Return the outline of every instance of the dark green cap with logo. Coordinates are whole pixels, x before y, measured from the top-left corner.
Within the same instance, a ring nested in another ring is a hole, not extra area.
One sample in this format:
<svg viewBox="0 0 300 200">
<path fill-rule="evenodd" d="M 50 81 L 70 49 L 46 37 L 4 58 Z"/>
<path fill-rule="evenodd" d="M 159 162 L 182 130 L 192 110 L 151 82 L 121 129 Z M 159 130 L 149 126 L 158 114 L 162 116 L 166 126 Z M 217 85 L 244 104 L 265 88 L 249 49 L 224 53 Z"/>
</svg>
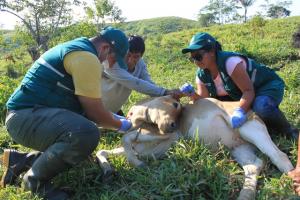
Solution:
<svg viewBox="0 0 300 200">
<path fill-rule="evenodd" d="M 120 30 L 109 26 L 109 27 L 104 28 L 100 33 L 101 37 L 102 37 L 113 46 L 113 49 L 116 54 L 116 59 L 120 67 L 127 70 L 127 64 L 125 63 L 125 59 L 124 59 L 128 51 L 129 47 L 128 39 L 127 38 L 124 32 Z"/>
<path fill-rule="evenodd" d="M 215 45 L 216 41 L 216 39 L 209 34 L 204 32 L 199 32 L 194 35 L 191 40 L 188 47 L 181 50 L 183 54 L 190 52 L 194 52 L 193 51 L 201 49 L 206 46 L 211 45 Z"/>
</svg>

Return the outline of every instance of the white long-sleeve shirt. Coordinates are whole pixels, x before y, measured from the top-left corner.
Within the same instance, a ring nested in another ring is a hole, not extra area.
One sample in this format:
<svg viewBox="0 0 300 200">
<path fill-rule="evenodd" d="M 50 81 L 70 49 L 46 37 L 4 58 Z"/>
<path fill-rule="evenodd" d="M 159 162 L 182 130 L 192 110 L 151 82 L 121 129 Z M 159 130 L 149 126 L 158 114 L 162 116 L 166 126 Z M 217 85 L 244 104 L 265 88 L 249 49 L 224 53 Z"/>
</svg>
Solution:
<svg viewBox="0 0 300 200">
<path fill-rule="evenodd" d="M 148 72 L 147 67 L 143 59 L 140 59 L 136 65 L 134 71 L 131 73 L 119 67 L 117 63 L 110 68 L 105 68 L 103 73 L 101 86 L 102 92 L 102 100 L 105 108 L 113 112 L 118 112 L 121 108 L 123 104 L 125 104 L 133 89 L 138 92 L 152 96 L 160 96 L 164 95 L 166 89 L 158 86 L 152 81 Z"/>
</svg>

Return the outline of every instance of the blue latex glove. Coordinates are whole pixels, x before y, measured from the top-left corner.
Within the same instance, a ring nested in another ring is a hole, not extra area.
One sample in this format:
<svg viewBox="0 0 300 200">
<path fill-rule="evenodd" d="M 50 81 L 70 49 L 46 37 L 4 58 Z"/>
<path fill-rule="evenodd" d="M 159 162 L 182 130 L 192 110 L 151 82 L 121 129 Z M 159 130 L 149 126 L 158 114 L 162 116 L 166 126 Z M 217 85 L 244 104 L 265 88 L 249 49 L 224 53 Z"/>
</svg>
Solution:
<svg viewBox="0 0 300 200">
<path fill-rule="evenodd" d="M 244 124 L 246 122 L 247 118 L 246 112 L 241 108 L 239 107 L 235 109 L 231 117 L 231 124 L 233 128 L 237 128 Z"/>
<path fill-rule="evenodd" d="M 124 119 L 120 119 L 121 123 L 121 126 L 118 130 L 118 132 L 125 132 L 129 130 L 132 126 L 132 124 L 130 120 Z"/>
<path fill-rule="evenodd" d="M 117 120 L 126 119 L 126 117 L 124 116 L 119 115 L 114 113 L 112 113 L 112 114 L 115 120 L 116 119 Z"/>
<path fill-rule="evenodd" d="M 189 96 L 193 95 L 195 92 L 195 91 L 192 85 L 188 83 L 186 83 L 180 87 L 180 91 Z"/>
</svg>

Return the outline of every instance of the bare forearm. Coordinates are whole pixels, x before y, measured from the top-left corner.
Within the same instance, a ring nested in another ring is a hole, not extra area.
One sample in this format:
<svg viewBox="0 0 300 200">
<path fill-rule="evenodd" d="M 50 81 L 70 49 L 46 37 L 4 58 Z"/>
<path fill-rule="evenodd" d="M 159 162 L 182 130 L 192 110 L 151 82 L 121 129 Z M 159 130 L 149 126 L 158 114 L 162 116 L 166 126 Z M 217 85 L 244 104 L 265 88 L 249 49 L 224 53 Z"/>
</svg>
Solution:
<svg viewBox="0 0 300 200">
<path fill-rule="evenodd" d="M 248 111 L 251 107 L 251 105 L 253 101 L 255 96 L 254 91 L 250 90 L 246 91 L 244 91 L 242 96 L 240 100 L 239 107 L 241 107 L 243 110 Z"/>
<path fill-rule="evenodd" d="M 93 118 L 91 120 L 98 124 L 100 126 L 104 128 L 108 128 L 119 129 L 120 125 L 121 127 L 121 122 L 118 120 L 114 119 L 114 118 L 110 112 L 105 110 L 104 110 L 97 112 L 97 115 L 88 116 L 89 118 Z"/>
<path fill-rule="evenodd" d="M 196 93 L 194 93 L 194 94 L 189 97 L 191 98 L 193 102 L 197 101 L 199 99 L 204 98 L 206 98 Z"/>
<path fill-rule="evenodd" d="M 242 62 L 237 65 L 232 74 L 231 77 L 236 85 L 242 92 L 242 98 L 241 96 L 239 107 L 240 107 L 244 110 L 247 111 L 249 110 L 254 99 L 255 95 L 254 87 L 252 81 L 251 81 L 249 76 L 246 71 L 245 68 L 244 64 Z"/>
<path fill-rule="evenodd" d="M 209 96 L 208 90 L 207 89 L 203 84 L 197 83 L 197 92 L 192 95 L 191 98 L 194 102 L 195 101 L 202 98 L 208 98 Z"/>
<path fill-rule="evenodd" d="M 296 168 L 300 168 L 300 138 L 299 136 L 298 142 L 298 146 L 297 157 L 297 161 Z"/>
<path fill-rule="evenodd" d="M 111 113 L 105 109 L 101 100 L 102 99 L 94 99 L 86 97 L 80 96 L 79 95 L 79 100 L 83 108 L 88 119 L 89 119 L 97 124 L 102 127 L 106 128 L 110 128 L 119 129 L 121 126 L 121 122 L 118 120 L 114 119 Z"/>
</svg>

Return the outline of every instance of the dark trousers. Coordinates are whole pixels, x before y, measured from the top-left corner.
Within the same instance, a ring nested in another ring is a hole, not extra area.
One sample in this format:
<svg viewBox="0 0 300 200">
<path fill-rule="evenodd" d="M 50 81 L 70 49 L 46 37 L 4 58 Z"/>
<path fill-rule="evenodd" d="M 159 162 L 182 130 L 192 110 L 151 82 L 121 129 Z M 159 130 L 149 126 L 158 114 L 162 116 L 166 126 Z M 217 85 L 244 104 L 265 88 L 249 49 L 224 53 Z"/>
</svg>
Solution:
<svg viewBox="0 0 300 200">
<path fill-rule="evenodd" d="M 24 177 L 27 177 L 27 181 L 32 180 L 39 184 L 48 181 L 62 171 L 75 164 L 87 158 L 97 146 L 99 141 L 100 133 L 96 125 L 85 117 L 70 111 L 64 109 L 43 107 L 39 107 L 35 108 L 25 109 L 14 111 L 10 111 L 6 118 L 6 123 L 7 131 L 14 141 L 24 146 L 43 152 L 34 162 L 31 169 L 26 173 Z M 33 183 L 27 183 L 32 191 L 37 189 Z"/>
</svg>

